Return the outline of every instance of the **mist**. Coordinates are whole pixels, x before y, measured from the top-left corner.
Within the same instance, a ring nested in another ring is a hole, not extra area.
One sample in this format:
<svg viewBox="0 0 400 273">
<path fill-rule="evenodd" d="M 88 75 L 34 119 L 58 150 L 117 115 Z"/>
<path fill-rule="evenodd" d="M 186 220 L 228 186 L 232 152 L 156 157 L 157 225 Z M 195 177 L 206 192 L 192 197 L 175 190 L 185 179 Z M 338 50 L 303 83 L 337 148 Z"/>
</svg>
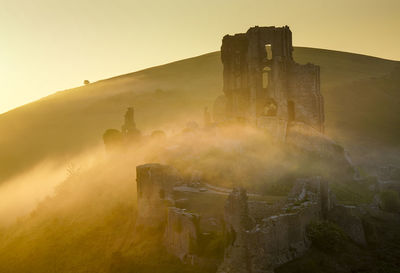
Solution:
<svg viewBox="0 0 400 273">
<path fill-rule="evenodd" d="M 229 188 L 240 186 L 245 187 L 248 191 L 270 196 L 285 196 L 291 188 L 296 178 L 307 177 L 330 173 L 333 168 L 332 163 L 319 160 L 285 143 L 281 143 L 263 131 L 242 125 L 226 125 L 222 127 L 201 128 L 194 122 L 190 122 L 183 128 L 168 126 L 164 136 L 145 132 L 139 140 L 131 142 L 124 142 L 110 150 L 101 145 L 86 151 L 63 164 L 56 159 L 43 162 L 24 174 L 9 181 L 0 188 L 0 202 L 2 230 L 0 237 L 0 271 L 5 272 L 10 268 L 33 272 L 53 271 L 65 272 L 79 268 L 81 273 L 86 269 L 93 271 L 106 272 L 115 261 L 115 253 L 129 253 L 139 261 L 149 259 L 141 256 L 148 252 L 138 242 L 137 236 L 149 236 L 147 242 L 155 242 L 151 235 L 134 235 L 134 226 L 136 214 L 136 166 L 148 163 L 161 163 L 176 168 L 186 182 L 194 175 L 198 176 L 202 183 Z M 158 244 L 151 246 L 152 252 L 160 248 Z M 66 259 L 72 262 L 65 264 Z"/>
<path fill-rule="evenodd" d="M 37 205 L 45 199 L 54 196 L 56 188 L 69 177 L 83 169 L 87 169 L 99 163 L 99 159 L 104 157 L 103 147 L 96 147 L 91 149 L 66 160 L 56 159 L 46 159 L 27 171 L 0 184 L 0 225 L 9 225 L 19 218 L 26 216 L 35 209 Z"/>
<path fill-rule="evenodd" d="M 195 128 L 178 129 L 170 127 L 166 138 L 153 138 L 148 135 L 143 137 L 140 142 L 124 146 L 107 154 L 103 146 L 95 147 L 82 153 L 65 163 L 61 163 L 57 160 L 46 160 L 27 172 L 2 184 L 0 188 L 0 222 L 4 224 L 10 224 L 18 218 L 28 214 L 34 210 L 39 203 L 45 203 L 52 199 L 53 208 L 60 207 L 64 210 L 68 210 L 62 202 L 69 204 L 71 210 L 81 210 L 78 205 L 84 203 L 89 204 L 102 197 L 106 198 L 108 202 L 121 201 L 131 203 L 135 198 L 135 169 L 137 165 L 148 163 L 159 163 L 173 166 L 184 176 L 190 176 L 195 172 L 206 183 L 231 188 L 237 186 L 243 186 L 252 190 L 263 191 L 267 194 L 281 194 L 285 192 L 274 192 L 268 187 L 281 183 L 281 187 L 287 187 L 291 185 L 282 183 L 282 180 L 290 180 L 291 173 L 302 171 L 306 175 L 304 157 L 300 159 L 293 156 L 290 149 L 284 146 L 263 132 L 250 127 L 238 126 L 227 126 L 223 128 L 213 128 L 205 130 L 195 126 Z M 103 206 L 97 201 L 97 206 Z"/>
</svg>

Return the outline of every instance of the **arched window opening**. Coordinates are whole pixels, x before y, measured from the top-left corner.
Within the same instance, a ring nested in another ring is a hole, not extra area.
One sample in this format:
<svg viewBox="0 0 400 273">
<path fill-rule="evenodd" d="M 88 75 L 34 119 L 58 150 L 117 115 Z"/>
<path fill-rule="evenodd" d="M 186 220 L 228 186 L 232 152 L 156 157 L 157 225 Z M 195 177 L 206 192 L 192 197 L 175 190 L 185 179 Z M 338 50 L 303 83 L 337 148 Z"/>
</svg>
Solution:
<svg viewBox="0 0 400 273">
<path fill-rule="evenodd" d="M 263 69 L 262 76 L 262 80 L 263 88 L 267 89 L 269 82 L 269 78 L 271 70 L 270 67 L 266 67 Z"/>
<path fill-rule="evenodd" d="M 273 55 L 272 54 L 272 45 L 270 44 L 266 44 L 265 47 L 267 55 L 267 60 L 272 60 Z"/>
</svg>

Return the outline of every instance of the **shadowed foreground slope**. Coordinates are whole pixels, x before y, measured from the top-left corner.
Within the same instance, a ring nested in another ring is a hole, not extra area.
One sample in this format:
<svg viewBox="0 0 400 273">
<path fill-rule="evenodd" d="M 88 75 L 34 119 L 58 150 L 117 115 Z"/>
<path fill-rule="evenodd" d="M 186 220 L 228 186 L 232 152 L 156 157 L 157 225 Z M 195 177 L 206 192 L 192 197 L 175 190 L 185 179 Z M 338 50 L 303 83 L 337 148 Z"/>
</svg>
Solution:
<svg viewBox="0 0 400 273">
<path fill-rule="evenodd" d="M 222 93 L 222 68 L 219 52 L 204 55 L 97 82 L 89 85 L 60 92 L 0 115 L 0 182 L 26 170 L 46 158 L 57 158 L 62 162 L 68 161 L 69 157 L 89 147 L 100 144 L 103 131 L 122 123 L 122 116 L 127 106 L 135 106 L 137 127 L 144 131 L 156 129 L 175 129 L 190 120 L 201 121 L 202 110 L 205 105 L 211 107 L 215 98 Z M 356 159 L 366 162 L 372 159 L 384 163 L 396 160 L 396 151 L 399 147 L 400 125 L 400 71 L 392 72 L 400 63 L 362 55 L 310 48 L 296 48 L 294 54 L 296 61 L 300 63 L 312 62 L 321 66 L 321 87 L 325 100 L 326 124 L 326 132 L 351 152 Z M 382 158 L 378 152 L 378 148 L 386 155 Z"/>
</svg>

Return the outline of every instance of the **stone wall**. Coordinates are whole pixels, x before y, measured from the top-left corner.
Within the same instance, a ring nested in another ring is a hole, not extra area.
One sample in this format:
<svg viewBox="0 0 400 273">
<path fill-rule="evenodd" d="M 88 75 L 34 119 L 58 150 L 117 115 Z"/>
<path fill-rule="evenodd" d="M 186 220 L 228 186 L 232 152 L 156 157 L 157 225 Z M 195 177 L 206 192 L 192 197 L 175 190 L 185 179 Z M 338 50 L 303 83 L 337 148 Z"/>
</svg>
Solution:
<svg viewBox="0 0 400 273">
<path fill-rule="evenodd" d="M 137 221 L 136 225 L 139 226 L 155 228 L 165 224 L 167 215 L 167 207 L 173 203 L 171 193 L 174 185 L 180 181 L 181 179 L 176 170 L 172 167 L 159 164 L 145 164 L 136 167 L 137 177 L 137 190 L 138 208 Z"/>
<path fill-rule="evenodd" d="M 307 238 L 306 233 L 306 227 L 313 221 L 321 219 L 320 208 L 317 203 L 310 203 L 295 212 L 282 214 L 266 218 L 259 224 L 247 233 L 248 241 L 250 247 L 251 272 L 264 272 L 273 271 L 273 269 L 296 258 L 301 256 L 310 247 L 310 242 Z"/>
<path fill-rule="evenodd" d="M 279 214 L 284 204 L 284 202 L 277 202 L 273 204 L 269 204 L 263 201 L 248 201 L 247 205 L 248 205 L 249 216 L 251 217 L 253 221 L 258 221 L 267 217 Z"/>
<path fill-rule="evenodd" d="M 184 200 L 177 199 L 177 194 L 181 185 L 185 181 L 176 169 L 169 166 L 158 164 L 146 164 L 137 167 L 137 193 L 138 211 L 137 215 L 136 228 L 159 229 L 155 232 L 163 232 L 163 242 L 166 249 L 169 253 L 177 257 L 183 262 L 189 264 L 204 265 L 208 266 L 217 262 L 217 258 L 201 256 L 203 250 L 204 244 L 213 239 L 216 234 L 220 236 L 223 232 L 223 225 L 216 219 L 207 215 L 202 215 L 188 212 L 187 210 L 175 207 Z M 197 189 L 186 186 L 186 190 L 195 190 Z M 197 192 L 199 195 L 207 193 Z M 190 198 L 184 202 L 190 202 Z"/>
<path fill-rule="evenodd" d="M 324 132 L 324 103 L 322 95 L 320 91 L 320 67 L 312 64 L 300 65 L 296 64 L 291 66 L 289 85 L 288 99 L 293 105 L 294 114 L 293 115 L 294 120 L 305 123 L 320 132 Z"/>
<path fill-rule="evenodd" d="M 173 207 L 169 207 L 168 210 L 167 224 L 166 225 L 164 235 L 164 244 L 168 252 L 174 255 L 183 261 L 187 263 L 193 264 L 194 255 L 193 253 L 196 248 L 197 241 L 198 235 L 198 226 L 199 216 L 195 214 L 187 212 L 185 210 Z"/>
<path fill-rule="evenodd" d="M 400 168 L 392 165 L 381 167 L 377 171 L 379 186 L 380 191 L 391 190 L 397 191 L 400 195 Z"/>
<path fill-rule="evenodd" d="M 333 222 L 340 226 L 347 235 L 355 242 L 361 245 L 366 245 L 366 238 L 363 225 L 362 218 L 363 213 L 359 207 L 351 206 L 347 206 L 339 205 L 341 206 L 336 206 L 331 210 L 330 210 L 328 215 L 328 219 Z"/>
<path fill-rule="evenodd" d="M 310 245 L 306 235 L 306 227 L 313 221 L 323 220 L 327 212 L 331 207 L 328 183 L 317 177 L 312 179 L 301 179 L 296 182 L 286 202 L 273 205 L 268 205 L 263 202 L 248 202 L 246 192 L 242 189 L 237 189 L 231 193 L 227 201 L 225 211 L 225 219 L 227 235 L 229 245 L 226 250 L 224 260 L 219 268 L 218 273 L 260 273 L 273 272 L 274 268 L 303 255 Z"/>
<path fill-rule="evenodd" d="M 249 270 L 251 265 L 249 257 L 250 253 L 250 248 L 246 232 L 251 228 L 251 223 L 248 212 L 247 194 L 245 190 L 240 188 L 241 189 L 234 189 L 227 199 L 225 209 L 226 238 L 228 245 L 226 249 L 223 262 L 220 266 L 218 272 L 223 273 L 227 272 L 234 273 L 250 272 Z"/>
<path fill-rule="evenodd" d="M 277 267 L 302 255 L 309 248 L 310 243 L 306 235 L 306 227 L 313 221 L 323 220 L 332 207 L 331 198 L 327 182 L 318 177 L 308 179 L 298 179 L 288 196 L 287 200 L 271 204 L 261 201 L 249 201 L 246 190 L 241 188 L 234 188 L 227 198 L 224 211 L 224 226 L 216 225 L 211 229 L 213 234 L 220 234 L 225 233 L 225 247 L 224 258 L 218 269 L 219 273 L 261 273 L 272 272 Z M 210 258 L 203 253 L 207 244 L 212 238 L 202 225 L 216 219 L 194 213 L 175 207 L 174 192 L 176 184 L 182 183 L 180 175 L 171 167 L 158 164 L 145 164 L 137 167 L 138 197 L 138 213 L 137 226 L 152 227 L 162 227 L 164 234 L 164 245 L 168 252 L 189 264 L 208 264 L 217 262 L 214 257 Z M 352 225 L 342 227 L 358 242 L 362 243 L 358 233 L 359 222 L 346 210 L 347 214 L 353 222 L 346 219 L 345 223 L 355 223 Z M 329 217 L 334 218 L 339 214 L 331 213 Z"/>
<path fill-rule="evenodd" d="M 400 181 L 400 168 L 392 165 L 388 165 L 388 166 L 381 167 L 379 168 L 377 173 L 378 177 L 381 181 Z"/>
</svg>

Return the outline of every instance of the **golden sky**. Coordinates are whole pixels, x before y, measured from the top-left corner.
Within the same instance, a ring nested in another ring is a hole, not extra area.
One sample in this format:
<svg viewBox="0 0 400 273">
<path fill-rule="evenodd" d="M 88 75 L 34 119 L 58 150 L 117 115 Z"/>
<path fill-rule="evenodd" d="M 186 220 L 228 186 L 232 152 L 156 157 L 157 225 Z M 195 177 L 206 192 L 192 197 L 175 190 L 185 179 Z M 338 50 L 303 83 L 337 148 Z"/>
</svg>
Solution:
<svg viewBox="0 0 400 273">
<path fill-rule="evenodd" d="M 85 79 L 94 81 L 181 59 L 219 50 L 223 35 L 246 31 L 251 26 L 289 25 L 293 33 L 294 45 L 324 48 L 376 56 L 400 61 L 400 0 L 218 0 L 5 0 L 0 0 L 0 113 L 60 90 L 80 86 Z"/>
</svg>

